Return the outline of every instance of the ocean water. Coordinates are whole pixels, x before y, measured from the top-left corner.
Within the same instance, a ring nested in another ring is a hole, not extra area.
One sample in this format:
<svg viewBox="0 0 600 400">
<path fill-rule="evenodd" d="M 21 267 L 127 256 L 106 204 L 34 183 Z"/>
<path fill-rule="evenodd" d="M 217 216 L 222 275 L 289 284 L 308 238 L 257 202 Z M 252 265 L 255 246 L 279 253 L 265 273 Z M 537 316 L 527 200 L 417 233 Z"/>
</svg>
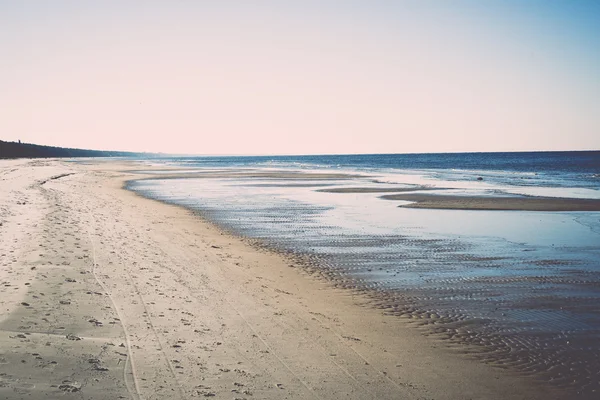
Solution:
<svg viewBox="0 0 600 400">
<path fill-rule="evenodd" d="M 258 240 L 265 246 L 288 255 L 294 264 L 337 286 L 364 293 L 369 305 L 414 323 L 423 332 L 444 343 L 480 357 L 483 361 L 515 370 L 572 390 L 584 398 L 594 398 L 600 390 L 600 212 L 559 212 L 436 210 L 401 208 L 402 202 L 381 199 L 382 194 L 403 188 L 426 189 L 430 193 L 482 196 L 535 196 L 600 199 L 600 152 L 548 152 L 540 153 L 505 153 L 238 157 L 179 157 L 145 160 L 141 164 L 169 168 L 169 178 L 154 170 L 152 179 L 130 181 L 129 188 L 145 196 L 187 207 L 232 232 Z M 382 192 L 332 193 L 327 189 L 371 188 Z M 316 172 L 341 175 L 328 175 L 315 180 Z"/>
</svg>

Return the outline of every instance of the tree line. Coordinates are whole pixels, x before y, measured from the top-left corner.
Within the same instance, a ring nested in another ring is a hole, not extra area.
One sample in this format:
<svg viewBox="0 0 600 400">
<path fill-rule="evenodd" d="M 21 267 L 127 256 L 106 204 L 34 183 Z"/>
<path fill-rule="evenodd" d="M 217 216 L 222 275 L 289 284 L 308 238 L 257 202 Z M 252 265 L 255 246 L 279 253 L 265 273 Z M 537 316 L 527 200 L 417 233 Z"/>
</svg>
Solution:
<svg viewBox="0 0 600 400">
<path fill-rule="evenodd" d="M 84 157 L 133 157 L 148 156 L 150 153 L 140 153 L 117 151 L 105 151 L 81 149 L 68 148 L 48 146 L 17 142 L 0 141 L 0 159 L 25 158 L 61 158 Z"/>
</svg>

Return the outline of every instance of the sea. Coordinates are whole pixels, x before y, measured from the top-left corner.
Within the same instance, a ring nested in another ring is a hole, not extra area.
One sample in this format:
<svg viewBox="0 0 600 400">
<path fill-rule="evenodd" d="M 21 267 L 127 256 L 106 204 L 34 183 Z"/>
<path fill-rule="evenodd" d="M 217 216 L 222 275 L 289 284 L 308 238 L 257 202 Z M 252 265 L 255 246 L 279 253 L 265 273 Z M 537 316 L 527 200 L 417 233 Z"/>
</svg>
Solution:
<svg viewBox="0 0 600 400">
<path fill-rule="evenodd" d="M 495 366 L 531 376 L 537 380 L 566 388 L 582 398 L 600 398 L 600 212 L 489 211 L 406 208 L 411 202 L 384 199 L 384 195 L 403 190 L 460 196 L 525 197 L 535 196 L 600 200 L 600 151 L 544 152 L 273 156 L 203 156 L 165 157 L 140 160 L 139 174 L 151 174 L 151 179 L 130 180 L 127 188 L 147 197 L 183 206 L 232 233 L 289 257 L 291 267 L 303 269 L 316 279 L 324 279 L 332 285 L 363 295 L 363 306 L 378 309 L 394 318 L 403 318 L 426 335 L 456 351 L 463 352 Z"/>
</svg>

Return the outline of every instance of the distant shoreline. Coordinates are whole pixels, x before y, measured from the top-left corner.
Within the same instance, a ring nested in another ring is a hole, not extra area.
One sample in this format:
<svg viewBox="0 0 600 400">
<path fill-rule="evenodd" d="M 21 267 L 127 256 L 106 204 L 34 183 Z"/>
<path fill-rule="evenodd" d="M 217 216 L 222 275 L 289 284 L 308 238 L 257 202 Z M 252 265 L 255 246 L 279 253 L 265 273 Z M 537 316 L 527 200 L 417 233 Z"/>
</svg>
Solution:
<svg viewBox="0 0 600 400">
<path fill-rule="evenodd" d="M 0 159 L 38 158 L 62 158 L 95 157 L 149 157 L 154 155 L 148 153 L 142 153 L 118 151 L 110 151 L 68 148 L 49 146 L 18 142 L 10 142 L 0 140 Z"/>
<path fill-rule="evenodd" d="M 307 157 L 335 157 L 375 155 L 381 156 L 404 155 L 408 156 L 449 155 L 453 156 L 462 155 L 493 154 L 523 154 L 566 153 L 600 153 L 600 149 L 556 150 L 527 150 L 505 151 L 468 151 L 446 152 L 414 152 L 404 153 L 400 152 L 382 153 L 326 153 L 304 154 L 188 154 L 174 154 L 112 150 L 98 150 L 52 146 L 28 143 L 17 141 L 6 141 L 0 140 L 0 159 L 39 158 L 61 158 L 114 157 L 130 157 L 141 158 L 145 157 L 154 158 L 158 157 L 177 158 L 258 158 Z"/>
</svg>

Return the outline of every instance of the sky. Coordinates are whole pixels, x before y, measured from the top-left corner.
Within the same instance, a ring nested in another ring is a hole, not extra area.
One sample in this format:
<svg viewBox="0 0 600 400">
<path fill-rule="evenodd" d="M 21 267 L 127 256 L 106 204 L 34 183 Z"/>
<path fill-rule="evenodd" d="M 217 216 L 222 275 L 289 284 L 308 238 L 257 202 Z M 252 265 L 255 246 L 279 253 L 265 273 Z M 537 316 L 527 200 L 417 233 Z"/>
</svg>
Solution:
<svg viewBox="0 0 600 400">
<path fill-rule="evenodd" d="M 67 147 L 193 154 L 311 154 L 563 150 L 600 149 L 600 1 L 554 0 L 471 0 L 364 0 L 232 1 L 172 0 L 66 1 L 0 0 L 0 139 Z"/>
</svg>

